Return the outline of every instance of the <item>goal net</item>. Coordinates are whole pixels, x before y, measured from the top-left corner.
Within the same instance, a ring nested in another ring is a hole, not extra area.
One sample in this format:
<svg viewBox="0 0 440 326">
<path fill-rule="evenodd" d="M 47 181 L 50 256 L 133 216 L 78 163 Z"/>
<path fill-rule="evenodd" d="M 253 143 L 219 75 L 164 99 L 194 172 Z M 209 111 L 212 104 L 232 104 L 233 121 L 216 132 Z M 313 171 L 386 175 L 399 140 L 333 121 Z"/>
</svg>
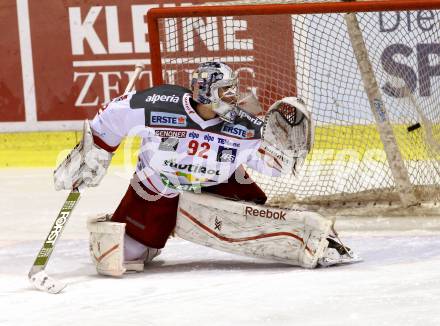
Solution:
<svg viewBox="0 0 440 326">
<path fill-rule="evenodd" d="M 192 72 L 201 61 L 218 60 L 229 64 L 238 74 L 242 95 L 253 91 L 265 111 L 276 101 L 287 96 L 299 96 L 305 101 L 315 123 L 315 143 L 298 175 L 270 178 L 249 170 L 253 178 L 264 190 L 268 196 L 270 205 L 305 208 L 338 214 L 393 210 L 400 208 L 413 212 L 414 208 L 425 209 L 425 213 L 436 206 L 439 199 L 440 169 L 440 1 L 393 1 L 328 2 L 310 0 L 284 4 L 254 4 L 234 2 L 207 6 L 153 9 L 149 14 L 149 27 L 153 82 L 189 85 Z"/>
</svg>

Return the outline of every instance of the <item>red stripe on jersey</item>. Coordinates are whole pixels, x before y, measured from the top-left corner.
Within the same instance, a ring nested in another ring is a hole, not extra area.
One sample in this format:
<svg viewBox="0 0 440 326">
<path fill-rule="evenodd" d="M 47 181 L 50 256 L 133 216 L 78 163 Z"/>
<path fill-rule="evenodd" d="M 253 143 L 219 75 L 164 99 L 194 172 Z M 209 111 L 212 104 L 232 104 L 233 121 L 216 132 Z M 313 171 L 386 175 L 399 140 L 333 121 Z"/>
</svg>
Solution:
<svg viewBox="0 0 440 326">
<path fill-rule="evenodd" d="M 118 148 L 119 144 L 115 146 L 111 146 L 105 143 L 102 139 L 95 135 L 93 135 L 93 140 L 96 145 L 105 150 L 109 152 L 114 152 Z"/>
</svg>

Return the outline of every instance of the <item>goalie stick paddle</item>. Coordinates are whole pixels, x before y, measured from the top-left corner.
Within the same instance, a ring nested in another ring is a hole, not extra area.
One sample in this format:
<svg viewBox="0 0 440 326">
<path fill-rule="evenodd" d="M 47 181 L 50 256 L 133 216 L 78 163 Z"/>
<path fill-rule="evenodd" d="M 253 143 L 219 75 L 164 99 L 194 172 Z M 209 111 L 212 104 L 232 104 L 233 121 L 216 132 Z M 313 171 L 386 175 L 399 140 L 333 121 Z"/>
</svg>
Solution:
<svg viewBox="0 0 440 326">
<path fill-rule="evenodd" d="M 81 184 L 79 187 L 75 188 L 70 192 L 53 225 L 29 272 L 28 277 L 31 283 L 36 289 L 48 292 L 54 294 L 60 293 L 66 286 L 66 284 L 51 277 L 46 273 L 45 268 L 55 246 L 57 240 L 60 236 L 75 206 L 80 198 L 80 192 L 83 186 Z M 144 65 L 140 64 L 136 64 L 134 72 L 127 85 L 124 94 L 126 94 L 131 91 L 144 68 Z"/>
</svg>

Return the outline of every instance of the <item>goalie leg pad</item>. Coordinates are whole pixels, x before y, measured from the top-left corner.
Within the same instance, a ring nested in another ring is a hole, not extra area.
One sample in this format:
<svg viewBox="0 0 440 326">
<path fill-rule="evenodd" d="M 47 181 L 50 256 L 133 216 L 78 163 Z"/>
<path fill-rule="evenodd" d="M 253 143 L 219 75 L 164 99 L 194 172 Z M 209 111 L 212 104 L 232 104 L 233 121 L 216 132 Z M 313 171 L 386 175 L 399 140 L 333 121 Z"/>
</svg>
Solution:
<svg viewBox="0 0 440 326">
<path fill-rule="evenodd" d="M 92 260 L 96 266 L 97 271 L 99 274 L 118 277 L 127 272 L 142 272 L 144 269 L 144 265 L 160 254 L 160 250 L 155 248 L 148 247 L 138 242 L 125 234 L 125 223 L 113 222 L 109 221 L 111 216 L 109 215 L 100 215 L 88 219 L 87 227 L 90 233 L 90 243 L 89 247 Z"/>
<path fill-rule="evenodd" d="M 125 223 L 109 222 L 108 219 L 109 215 L 100 215 L 100 216 L 89 218 L 87 222 L 87 227 L 90 233 L 90 237 L 89 248 L 92 260 L 96 267 L 98 273 L 103 275 L 114 276 L 121 276 L 125 273 L 126 269 L 123 264 L 124 260 L 124 245 Z"/>
<path fill-rule="evenodd" d="M 227 252 L 266 259 L 307 268 L 317 267 L 318 259 L 324 255 L 324 251 L 328 244 L 327 238 L 331 230 L 332 222 L 313 212 L 303 212 L 283 210 L 241 202 L 235 202 L 209 195 L 185 193 L 180 195 L 176 229 L 176 233 L 183 239 Z"/>
</svg>

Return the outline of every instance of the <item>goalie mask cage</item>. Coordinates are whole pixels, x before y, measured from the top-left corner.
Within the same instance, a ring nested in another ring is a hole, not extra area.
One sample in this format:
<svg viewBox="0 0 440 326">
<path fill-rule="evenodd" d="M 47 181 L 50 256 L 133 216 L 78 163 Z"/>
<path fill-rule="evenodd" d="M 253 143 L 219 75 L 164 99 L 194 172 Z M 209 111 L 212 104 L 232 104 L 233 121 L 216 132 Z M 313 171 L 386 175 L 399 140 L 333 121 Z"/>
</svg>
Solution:
<svg viewBox="0 0 440 326">
<path fill-rule="evenodd" d="M 296 95 L 305 101 L 315 123 L 315 143 L 298 175 L 270 178 L 248 170 L 252 177 L 268 195 L 268 204 L 288 208 L 313 209 L 325 214 L 419 214 L 438 214 L 437 205 L 440 195 L 440 0 L 335 2 L 304 0 L 293 3 L 230 2 L 188 7 L 156 8 L 149 11 L 148 21 L 153 84 L 165 83 L 189 85 L 192 72 L 201 61 L 214 60 L 225 62 L 238 73 L 240 93 L 254 92 L 264 110 L 283 97 Z"/>
</svg>

